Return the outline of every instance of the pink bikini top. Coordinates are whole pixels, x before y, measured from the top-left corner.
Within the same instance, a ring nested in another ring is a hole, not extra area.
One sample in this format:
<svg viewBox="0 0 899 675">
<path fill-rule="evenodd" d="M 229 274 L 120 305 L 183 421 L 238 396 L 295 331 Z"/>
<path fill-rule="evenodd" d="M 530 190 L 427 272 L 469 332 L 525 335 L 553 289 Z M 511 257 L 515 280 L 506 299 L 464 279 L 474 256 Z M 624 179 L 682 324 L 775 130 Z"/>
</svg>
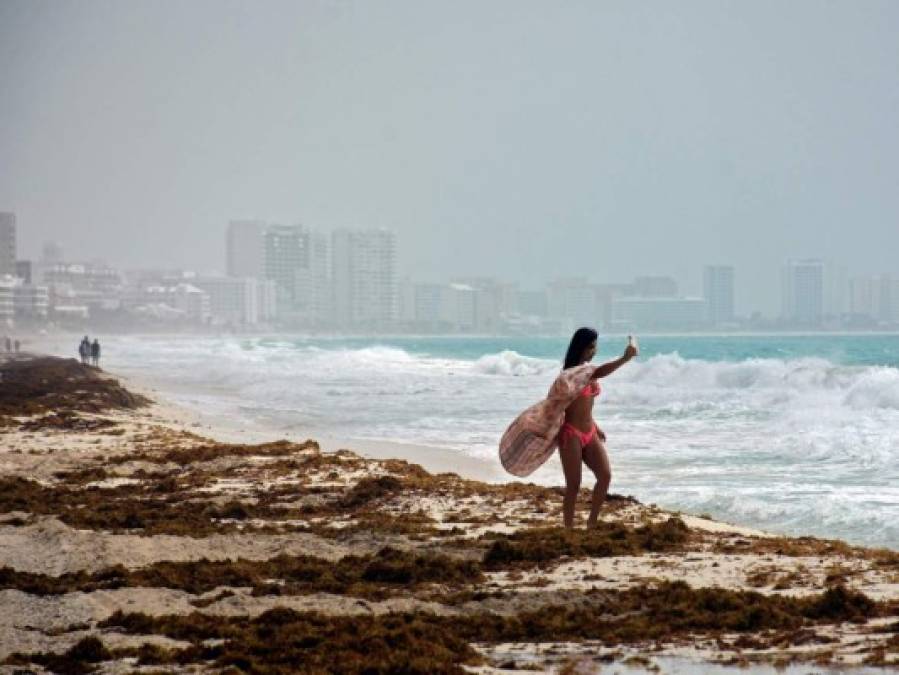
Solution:
<svg viewBox="0 0 899 675">
<path fill-rule="evenodd" d="M 594 380 L 582 389 L 580 396 L 585 397 L 598 397 L 601 391 L 601 387 L 598 381 Z"/>
</svg>

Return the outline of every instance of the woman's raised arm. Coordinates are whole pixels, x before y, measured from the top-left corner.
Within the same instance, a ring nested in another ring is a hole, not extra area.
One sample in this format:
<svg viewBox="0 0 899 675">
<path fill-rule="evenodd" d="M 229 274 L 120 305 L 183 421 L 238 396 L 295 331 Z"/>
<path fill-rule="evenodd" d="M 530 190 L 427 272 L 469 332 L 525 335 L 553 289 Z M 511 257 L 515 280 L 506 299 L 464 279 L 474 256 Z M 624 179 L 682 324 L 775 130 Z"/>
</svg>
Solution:
<svg viewBox="0 0 899 675">
<path fill-rule="evenodd" d="M 597 367 L 593 373 L 592 378 L 597 379 L 605 377 L 611 374 L 623 365 L 635 357 L 638 353 L 637 348 L 631 343 L 626 348 L 623 355 L 616 359 L 607 362 Z"/>
</svg>

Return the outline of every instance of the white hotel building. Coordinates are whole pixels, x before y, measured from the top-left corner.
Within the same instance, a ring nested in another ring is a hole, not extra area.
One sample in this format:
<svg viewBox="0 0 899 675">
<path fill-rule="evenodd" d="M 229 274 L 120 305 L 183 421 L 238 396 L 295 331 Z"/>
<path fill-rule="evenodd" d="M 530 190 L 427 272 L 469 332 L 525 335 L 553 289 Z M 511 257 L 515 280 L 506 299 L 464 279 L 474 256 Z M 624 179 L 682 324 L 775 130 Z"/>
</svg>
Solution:
<svg viewBox="0 0 899 675">
<path fill-rule="evenodd" d="M 398 308 L 398 288 L 396 274 L 396 234 L 386 229 L 364 230 L 352 230 L 340 229 L 332 233 L 332 258 L 331 273 L 334 303 L 333 311 L 336 324 L 343 327 L 376 328 L 388 327 L 396 321 Z"/>
</svg>

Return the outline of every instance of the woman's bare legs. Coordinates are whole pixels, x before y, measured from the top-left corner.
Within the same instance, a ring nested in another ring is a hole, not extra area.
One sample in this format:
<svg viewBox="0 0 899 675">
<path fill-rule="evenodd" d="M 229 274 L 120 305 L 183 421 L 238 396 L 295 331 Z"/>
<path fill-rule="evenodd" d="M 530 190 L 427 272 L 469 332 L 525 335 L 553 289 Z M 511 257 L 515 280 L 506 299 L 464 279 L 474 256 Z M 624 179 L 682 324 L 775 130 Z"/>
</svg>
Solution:
<svg viewBox="0 0 899 675">
<path fill-rule="evenodd" d="M 610 464 L 604 444 L 597 435 L 583 449 L 583 461 L 592 471 L 597 479 L 592 496 L 591 508 L 587 526 L 590 527 L 596 524 L 599 512 L 606 497 L 611 478 Z M 568 474 L 566 468 L 566 481 Z"/>
<path fill-rule="evenodd" d="M 581 442 L 572 434 L 564 445 L 560 445 L 559 451 L 566 483 L 563 505 L 563 523 L 565 528 L 572 528 L 576 503 L 580 487 L 582 471 L 581 464 L 583 456 Z"/>
</svg>

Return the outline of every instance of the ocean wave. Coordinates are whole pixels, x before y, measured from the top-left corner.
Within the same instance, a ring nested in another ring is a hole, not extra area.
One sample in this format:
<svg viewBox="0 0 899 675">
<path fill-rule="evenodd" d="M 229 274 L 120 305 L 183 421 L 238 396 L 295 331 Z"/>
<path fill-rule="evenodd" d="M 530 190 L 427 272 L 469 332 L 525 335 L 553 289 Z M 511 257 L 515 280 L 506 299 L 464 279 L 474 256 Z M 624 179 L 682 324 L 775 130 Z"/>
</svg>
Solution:
<svg viewBox="0 0 899 675">
<path fill-rule="evenodd" d="M 379 367 L 386 365 L 403 366 L 413 363 L 421 358 L 413 355 L 401 348 L 388 346 L 376 345 L 368 347 L 353 349 L 348 348 L 332 349 L 325 349 L 313 347 L 303 348 L 309 353 L 317 354 L 318 358 L 338 361 L 342 365 L 353 365 L 362 366 L 371 365 Z"/>
<path fill-rule="evenodd" d="M 846 366 L 836 365 L 825 359 L 809 358 L 791 360 L 769 359 L 749 359 L 737 362 L 715 362 L 683 358 L 676 353 L 652 356 L 644 361 L 634 362 L 621 371 L 621 380 L 629 384 L 680 390 L 731 390 L 776 389 L 798 391 L 824 391 L 851 392 L 859 390 L 852 396 L 860 401 L 865 398 L 881 407 L 899 407 L 899 369 L 887 367 Z"/>
<path fill-rule="evenodd" d="M 513 387 L 524 392 L 532 387 L 537 398 L 543 393 L 546 382 L 559 370 L 560 362 L 507 350 L 468 359 L 417 353 L 397 346 L 377 345 L 353 347 L 280 341 L 208 339 L 155 344 L 147 351 L 145 343 L 129 343 L 128 366 L 142 362 L 146 368 L 177 371 L 180 378 L 240 389 L 256 385 L 263 395 L 266 382 L 274 389 L 297 387 L 300 379 L 308 385 L 324 382 L 361 385 L 386 378 L 404 383 L 397 393 L 439 391 L 449 383 L 445 376 L 492 376 L 498 378 L 520 378 Z M 685 358 L 676 352 L 646 356 L 626 365 L 607 381 L 603 400 L 615 403 L 655 406 L 675 415 L 714 412 L 720 403 L 741 402 L 747 409 L 794 404 L 801 399 L 812 405 L 818 399 L 854 410 L 872 409 L 899 410 L 899 369 L 887 366 L 845 366 L 820 358 L 752 358 L 739 361 L 711 361 Z M 471 383 L 467 386 L 484 387 L 484 396 L 494 395 L 493 385 Z M 528 384 L 529 377 L 541 380 L 539 384 Z"/>
<path fill-rule="evenodd" d="M 524 356 L 514 351 L 507 350 L 496 354 L 489 354 L 481 357 L 474 362 L 473 368 L 474 372 L 490 375 L 519 376 L 537 375 L 546 373 L 559 368 L 559 364 L 553 361 Z"/>
<path fill-rule="evenodd" d="M 717 489 L 688 489 L 663 492 L 643 489 L 643 494 L 693 513 L 709 513 L 725 521 L 752 525 L 771 532 L 802 533 L 831 538 L 846 538 L 852 541 L 863 540 L 869 545 L 894 547 L 899 535 L 899 529 L 896 525 L 894 496 L 888 488 L 879 488 L 890 500 L 880 504 L 870 501 L 867 489 L 811 489 L 807 486 L 786 484 L 774 489 L 760 485 L 750 487 L 731 487 L 727 494 Z M 794 498 L 785 502 L 781 493 L 788 493 Z"/>
<path fill-rule="evenodd" d="M 325 375 L 341 378 L 358 376 L 368 378 L 381 374 L 393 373 L 397 374 L 426 367 L 426 359 L 414 355 L 400 348 L 385 346 L 373 346 L 355 349 L 347 348 L 323 348 L 318 346 L 303 345 L 269 351 L 267 347 L 263 348 L 266 352 L 264 360 L 275 376 L 284 375 L 312 377 L 316 378 Z"/>
<path fill-rule="evenodd" d="M 846 394 L 844 401 L 849 406 L 857 409 L 876 408 L 899 410 L 899 369 L 886 367 L 877 367 L 875 368 L 867 368 L 853 383 Z"/>
</svg>

